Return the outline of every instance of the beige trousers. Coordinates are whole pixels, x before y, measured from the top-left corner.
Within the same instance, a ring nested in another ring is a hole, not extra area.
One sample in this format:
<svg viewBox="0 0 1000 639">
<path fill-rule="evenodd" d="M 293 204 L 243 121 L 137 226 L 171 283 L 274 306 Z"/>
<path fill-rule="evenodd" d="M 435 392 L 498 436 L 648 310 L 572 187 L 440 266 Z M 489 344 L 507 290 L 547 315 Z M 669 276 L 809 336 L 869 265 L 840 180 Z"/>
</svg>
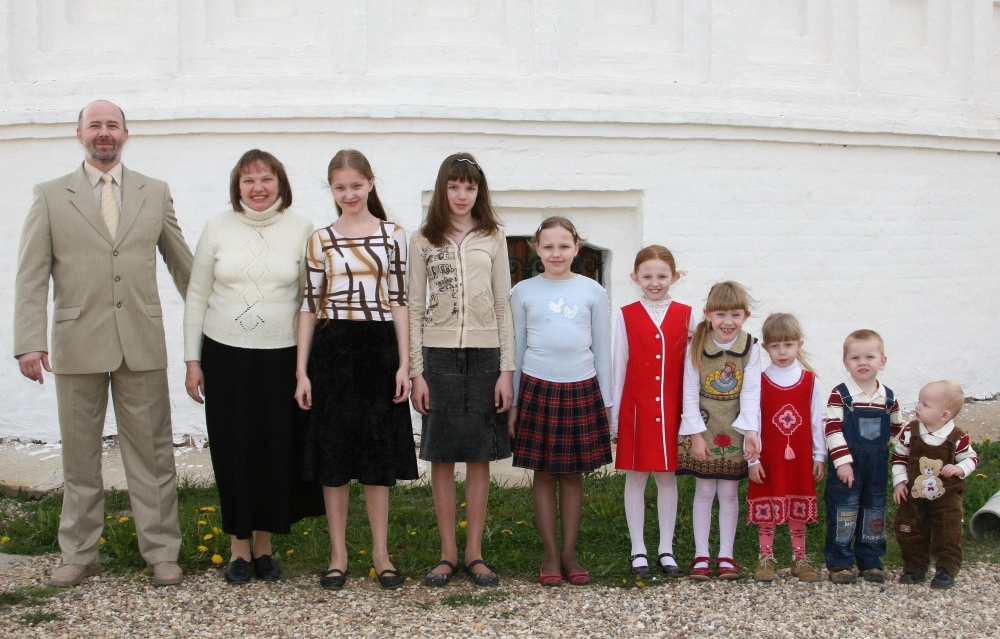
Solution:
<svg viewBox="0 0 1000 639">
<path fill-rule="evenodd" d="M 108 400 L 109 384 L 118 426 L 120 447 L 141 556 L 150 564 L 177 560 L 181 541 L 177 510 L 176 477 L 173 452 L 169 397 L 166 370 L 132 371 L 124 364 L 112 373 L 55 375 L 62 448 L 65 489 L 59 531 L 59 542 L 64 562 L 70 564 L 90 564 L 98 562 L 99 542 L 104 524 L 104 490 L 102 474 L 102 437 Z"/>
</svg>

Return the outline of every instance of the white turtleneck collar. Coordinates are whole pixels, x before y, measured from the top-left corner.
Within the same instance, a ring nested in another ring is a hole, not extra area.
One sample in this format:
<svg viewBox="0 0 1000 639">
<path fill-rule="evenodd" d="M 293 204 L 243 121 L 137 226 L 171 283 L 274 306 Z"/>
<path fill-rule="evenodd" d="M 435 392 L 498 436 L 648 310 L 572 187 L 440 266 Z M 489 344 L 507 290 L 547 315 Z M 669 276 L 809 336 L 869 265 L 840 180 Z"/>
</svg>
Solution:
<svg viewBox="0 0 1000 639">
<path fill-rule="evenodd" d="M 794 360 L 791 364 L 786 367 L 780 367 L 772 363 L 765 369 L 764 374 L 767 375 L 768 379 L 779 386 L 786 387 L 790 386 L 798 382 L 801 376 L 803 368 L 798 360 Z"/>
<path fill-rule="evenodd" d="M 267 226 L 276 222 L 281 219 L 280 210 L 282 206 L 282 199 L 278 198 L 272 206 L 262 211 L 256 211 L 249 207 L 246 203 L 241 200 L 241 205 L 243 209 L 242 218 L 248 224 L 252 226 Z"/>
</svg>

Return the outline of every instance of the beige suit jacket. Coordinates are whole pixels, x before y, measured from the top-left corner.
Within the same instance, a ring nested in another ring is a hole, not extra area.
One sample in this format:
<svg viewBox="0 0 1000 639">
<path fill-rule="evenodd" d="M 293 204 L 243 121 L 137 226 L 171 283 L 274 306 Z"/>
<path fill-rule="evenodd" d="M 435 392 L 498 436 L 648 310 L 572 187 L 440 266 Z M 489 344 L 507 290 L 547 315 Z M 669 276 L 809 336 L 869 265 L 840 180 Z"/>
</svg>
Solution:
<svg viewBox="0 0 1000 639">
<path fill-rule="evenodd" d="M 52 281 L 54 305 L 50 363 L 55 374 L 84 374 L 117 371 L 123 359 L 131 371 L 166 369 L 167 359 L 161 307 L 156 278 L 156 248 L 160 251 L 179 292 L 186 295 L 193 257 L 177 222 L 169 189 L 166 183 L 123 168 L 121 215 L 116 239 L 112 240 L 82 166 L 73 173 L 35 186 L 33 203 L 24 224 L 19 250 L 15 292 L 14 331 L 14 355 L 37 351 L 50 351 L 46 338 L 48 285 Z"/>
</svg>

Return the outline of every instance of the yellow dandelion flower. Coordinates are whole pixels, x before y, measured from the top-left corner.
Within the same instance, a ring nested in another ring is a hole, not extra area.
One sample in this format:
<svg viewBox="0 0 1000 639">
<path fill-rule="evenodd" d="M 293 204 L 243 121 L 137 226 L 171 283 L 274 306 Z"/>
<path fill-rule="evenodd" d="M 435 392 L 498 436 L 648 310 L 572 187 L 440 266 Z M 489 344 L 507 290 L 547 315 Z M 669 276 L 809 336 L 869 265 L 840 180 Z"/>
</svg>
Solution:
<svg viewBox="0 0 1000 639">
<path fill-rule="evenodd" d="M 292 556 L 294 553 L 294 549 L 288 549 L 286 552 L 286 556 Z"/>
<path fill-rule="evenodd" d="M 462 528 L 466 528 L 468 524 L 468 522 L 464 520 L 460 522 L 459 526 Z"/>
<path fill-rule="evenodd" d="M 410 534 L 412 536 L 416 536 L 417 534 L 417 532 L 415 531 L 411 531 Z"/>
<path fill-rule="evenodd" d="M 203 540 L 207 541 L 213 538 L 213 534 L 209 533 L 203 536 Z"/>
<path fill-rule="evenodd" d="M 132 532 L 131 535 L 133 537 L 137 537 L 137 533 L 136 532 Z"/>
<path fill-rule="evenodd" d="M 640 588 L 644 587 L 645 583 L 641 581 L 637 581 L 636 580 L 635 585 Z"/>
<path fill-rule="evenodd" d="M 366 550 L 364 549 L 362 549 L 358 551 L 359 556 L 360 555 L 364 555 L 366 554 Z"/>
<path fill-rule="evenodd" d="M 212 530 L 214 534 L 219 534 L 223 531 L 217 527 L 213 527 Z"/>
<path fill-rule="evenodd" d="M 374 566 L 369 570 L 369 576 L 372 578 L 376 578 L 377 576 Z"/>
<path fill-rule="evenodd" d="M 203 520 L 198 520 L 197 524 L 200 525 L 207 525 L 207 522 Z"/>
<path fill-rule="evenodd" d="M 118 520 L 118 523 L 125 523 L 129 521 L 129 518 L 125 516 L 121 516 Z"/>
<path fill-rule="evenodd" d="M 309 536 L 310 532 L 311 531 L 305 530 L 307 531 L 303 531 L 302 535 L 305 537 Z"/>
<path fill-rule="evenodd" d="M 627 585 L 628 582 L 627 579 L 622 579 L 622 583 L 625 585 Z"/>
<path fill-rule="evenodd" d="M 503 534 L 509 535 L 513 535 L 513 531 L 509 529 L 505 529 L 501 530 L 502 535 Z"/>
<path fill-rule="evenodd" d="M 984 437 L 981 443 L 986 444 L 990 443 L 991 439 L 988 437 Z"/>
<path fill-rule="evenodd" d="M 216 509 L 212 506 L 204 506 L 200 508 L 199 509 L 200 512 L 205 512 L 212 513 L 216 512 Z"/>
<path fill-rule="evenodd" d="M 223 557 L 218 554 L 214 554 L 211 558 L 212 563 L 217 565 L 222 564 L 224 560 Z"/>
<path fill-rule="evenodd" d="M 987 475 L 983 473 L 978 473 L 977 472 L 976 477 L 981 478 L 987 478 Z"/>
<path fill-rule="evenodd" d="M 0 544 L 5 544 L 9 542 L 10 540 L 11 539 L 7 536 L 2 536 L 4 537 L 0 537 Z M 103 537 L 102 539 L 102 544 L 103 542 Z"/>
<path fill-rule="evenodd" d="M 100 536 L 99 543 L 100 545 L 104 545 L 106 542 L 105 538 L 102 536 L 101 538 Z M 6 539 L 5 537 L 4 539 Z M 1 539 L 0 541 L 2 541 Z"/>
<path fill-rule="evenodd" d="M 466 506 L 466 502 L 462 502 L 460 505 L 461 508 L 465 508 Z"/>
<path fill-rule="evenodd" d="M 207 547 L 203 545 L 199 545 L 197 548 L 198 551 L 204 553 L 202 552 L 206 552 L 208 549 Z"/>
<path fill-rule="evenodd" d="M 517 526 L 518 525 L 524 525 L 525 522 L 522 520 L 523 521 L 519 521 L 515 522 Z"/>
<path fill-rule="evenodd" d="M 111 520 L 113 519 L 112 515 L 107 515 L 106 518 L 106 520 Z"/>
</svg>

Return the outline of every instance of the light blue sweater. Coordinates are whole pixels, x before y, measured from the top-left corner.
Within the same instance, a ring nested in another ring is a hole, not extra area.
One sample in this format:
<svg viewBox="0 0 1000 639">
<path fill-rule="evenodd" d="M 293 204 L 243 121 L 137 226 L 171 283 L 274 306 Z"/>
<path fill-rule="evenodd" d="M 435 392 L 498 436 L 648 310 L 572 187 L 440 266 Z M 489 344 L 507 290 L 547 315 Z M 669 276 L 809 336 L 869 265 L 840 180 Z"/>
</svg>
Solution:
<svg viewBox="0 0 1000 639">
<path fill-rule="evenodd" d="M 610 406 L 613 399 L 610 305 L 605 289 L 591 279 L 578 275 L 572 279 L 564 280 L 547 279 L 541 276 L 522 281 L 511 290 L 511 306 L 515 335 L 515 356 L 514 395 L 516 403 L 521 373 L 552 382 L 574 382 L 588 379 L 596 375 L 606 406 Z"/>
</svg>

